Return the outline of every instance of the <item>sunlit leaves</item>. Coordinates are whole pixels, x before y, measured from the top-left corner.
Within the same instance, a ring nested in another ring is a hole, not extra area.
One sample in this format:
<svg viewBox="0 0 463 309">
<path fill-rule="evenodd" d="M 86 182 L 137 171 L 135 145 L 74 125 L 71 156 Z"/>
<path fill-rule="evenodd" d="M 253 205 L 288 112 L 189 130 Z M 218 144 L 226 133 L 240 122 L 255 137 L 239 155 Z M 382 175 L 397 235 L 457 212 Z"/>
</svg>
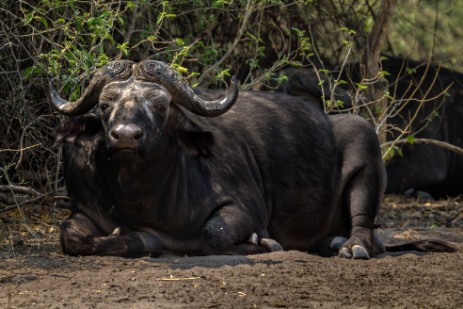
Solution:
<svg viewBox="0 0 463 309">
<path fill-rule="evenodd" d="M 163 1 L 162 4 L 162 10 L 159 14 L 157 18 L 156 22 L 159 26 L 165 19 L 173 18 L 177 15 L 173 14 L 175 13 L 171 13 L 170 1 Z"/>
</svg>

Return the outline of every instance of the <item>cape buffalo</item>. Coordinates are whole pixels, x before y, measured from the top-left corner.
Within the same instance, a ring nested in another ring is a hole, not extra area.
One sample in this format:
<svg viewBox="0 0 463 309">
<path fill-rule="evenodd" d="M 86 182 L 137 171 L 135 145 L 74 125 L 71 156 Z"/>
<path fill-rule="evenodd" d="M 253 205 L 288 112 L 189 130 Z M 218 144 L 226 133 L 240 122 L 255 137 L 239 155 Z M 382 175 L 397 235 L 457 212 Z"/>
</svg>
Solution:
<svg viewBox="0 0 463 309">
<path fill-rule="evenodd" d="M 395 128 L 388 131 L 387 140 L 391 141 L 413 135 L 416 140 L 420 138 L 442 141 L 456 146 L 463 147 L 463 86 L 463 74 L 432 64 L 414 61 L 407 59 L 389 56 L 381 62 L 382 68 L 389 83 L 389 93 L 394 99 L 389 107 L 390 115 L 387 121 L 389 126 Z M 393 158 L 386 163 L 386 167 L 388 182 L 385 193 L 401 194 L 405 193 L 418 197 L 448 197 L 463 194 L 463 155 L 437 145 L 420 143 L 402 143 L 397 145 L 400 150 Z M 347 89 L 336 87 L 336 93 L 331 93 L 328 84 L 328 78 L 323 71 L 316 73 L 314 68 L 305 69 L 299 68 L 292 68 L 284 72 L 289 79 L 277 90 L 293 95 L 302 97 L 311 102 L 320 109 L 324 109 L 322 95 L 327 99 L 332 95 L 338 100 L 342 100 L 347 108 L 352 108 L 352 102 Z M 340 76 L 345 80 L 357 83 L 361 81 L 360 67 L 358 63 L 348 65 L 346 71 Z M 323 89 L 320 85 L 319 77 L 322 81 Z M 335 108 L 334 113 L 340 113 Z"/>
<path fill-rule="evenodd" d="M 423 138 L 441 141 L 463 148 L 463 74 L 432 64 L 414 61 L 406 59 L 389 57 L 383 64 L 383 70 L 390 73 L 387 77 L 390 84 L 390 92 L 398 102 L 396 109 L 398 112 L 388 120 L 390 125 L 400 128 L 408 134 L 412 134 L 416 139 Z M 409 144 L 400 144 L 401 154 L 395 156 L 386 164 L 388 179 L 387 193 L 408 193 L 420 197 L 424 191 L 434 197 L 445 198 L 463 194 L 463 156 L 446 148 L 430 144 L 419 143 Z M 397 138 L 400 131 L 395 130 L 390 133 L 388 140 L 393 140 Z"/>
<path fill-rule="evenodd" d="M 127 59 L 108 63 L 96 72 L 79 100 L 73 102 L 62 99 L 50 82 L 50 96 L 53 107 L 68 118 L 57 131 L 57 141 L 63 145 L 64 176 L 72 208 L 71 215 L 60 225 L 60 243 L 65 254 L 76 255 L 157 256 L 166 251 L 187 254 L 251 254 L 280 249 L 294 249 L 326 254 L 332 251 L 346 258 L 368 258 L 384 251 L 384 246 L 374 234 L 374 220 L 386 183 L 386 176 L 375 131 L 363 118 L 351 115 L 339 115 L 329 118 L 309 102 L 281 93 L 259 92 L 238 92 L 237 82 L 233 80 L 228 92 L 220 97 L 216 91 L 195 91 L 171 68 L 163 62 L 148 60 L 136 63 Z"/>
</svg>

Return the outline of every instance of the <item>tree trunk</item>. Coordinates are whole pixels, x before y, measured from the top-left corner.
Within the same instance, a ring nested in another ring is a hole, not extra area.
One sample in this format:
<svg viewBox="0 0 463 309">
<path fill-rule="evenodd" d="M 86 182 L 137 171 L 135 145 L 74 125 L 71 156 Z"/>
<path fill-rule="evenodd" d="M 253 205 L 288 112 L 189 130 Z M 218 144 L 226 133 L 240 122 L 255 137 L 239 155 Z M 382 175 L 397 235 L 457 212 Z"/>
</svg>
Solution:
<svg viewBox="0 0 463 309">
<path fill-rule="evenodd" d="M 383 46 L 387 36 L 390 17 L 395 9 L 398 0 L 382 0 L 380 11 L 376 19 L 368 39 L 367 45 L 362 58 L 362 62 L 364 78 L 368 83 L 368 87 L 365 94 L 367 102 L 375 102 L 375 108 L 374 115 L 381 125 L 381 127 L 377 129 L 379 139 L 381 144 L 386 142 L 386 113 L 388 104 L 388 100 L 385 94 L 388 88 L 388 83 L 386 79 L 380 75 L 380 59 Z"/>
</svg>

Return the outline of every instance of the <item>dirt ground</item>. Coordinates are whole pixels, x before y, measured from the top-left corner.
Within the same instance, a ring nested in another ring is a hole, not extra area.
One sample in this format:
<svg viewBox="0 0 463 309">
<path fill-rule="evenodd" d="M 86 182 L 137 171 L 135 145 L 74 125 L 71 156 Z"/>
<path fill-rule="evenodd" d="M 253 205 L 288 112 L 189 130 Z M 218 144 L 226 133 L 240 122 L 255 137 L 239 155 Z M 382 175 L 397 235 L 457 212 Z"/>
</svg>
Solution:
<svg viewBox="0 0 463 309">
<path fill-rule="evenodd" d="M 349 260 L 338 258 L 325 258 L 297 251 L 279 252 L 250 256 L 228 256 L 188 257 L 168 256 L 160 258 L 129 259 L 108 257 L 74 257 L 64 256 L 59 252 L 57 224 L 66 212 L 58 209 L 45 211 L 40 216 L 31 211 L 16 211 L 0 214 L 0 308 L 342 308 L 463 308 L 463 200 L 458 199 L 432 202 L 422 202 L 407 198 L 386 197 L 377 222 L 383 226 L 378 232 L 388 245 L 419 239 L 438 239 L 450 242 L 462 251 L 455 253 L 438 253 L 420 254 L 416 252 L 390 253 L 368 260 Z"/>
</svg>

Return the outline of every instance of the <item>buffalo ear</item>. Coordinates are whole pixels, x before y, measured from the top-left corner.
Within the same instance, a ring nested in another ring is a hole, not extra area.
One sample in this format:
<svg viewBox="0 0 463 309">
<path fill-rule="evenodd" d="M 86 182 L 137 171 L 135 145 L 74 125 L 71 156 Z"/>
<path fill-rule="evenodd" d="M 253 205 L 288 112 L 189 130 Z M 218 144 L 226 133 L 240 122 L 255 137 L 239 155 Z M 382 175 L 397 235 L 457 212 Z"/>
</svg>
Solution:
<svg viewBox="0 0 463 309">
<path fill-rule="evenodd" d="M 94 114 L 86 114 L 84 115 L 70 118 L 65 121 L 58 126 L 55 130 L 55 134 L 54 147 L 65 143 L 72 144 L 76 144 L 82 146 L 89 146 L 94 145 L 100 141 L 102 137 L 102 129 L 101 122 L 98 116 Z"/>
<path fill-rule="evenodd" d="M 199 123 L 203 120 L 198 116 L 190 112 L 184 108 L 171 103 L 168 118 L 166 124 L 167 130 L 172 137 L 177 140 L 178 144 L 190 157 L 203 156 L 210 156 L 212 152 L 212 147 L 214 143 L 214 138 L 212 133 L 202 129 Z"/>
</svg>

